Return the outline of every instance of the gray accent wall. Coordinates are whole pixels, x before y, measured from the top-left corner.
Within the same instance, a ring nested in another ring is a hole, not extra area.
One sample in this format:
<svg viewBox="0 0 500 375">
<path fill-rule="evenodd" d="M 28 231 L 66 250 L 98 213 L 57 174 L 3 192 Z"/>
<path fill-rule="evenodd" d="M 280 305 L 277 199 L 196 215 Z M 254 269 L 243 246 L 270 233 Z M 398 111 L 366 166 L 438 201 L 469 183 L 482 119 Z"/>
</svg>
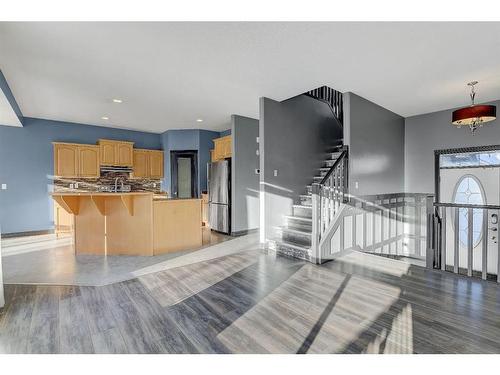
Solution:
<svg viewBox="0 0 500 375">
<path fill-rule="evenodd" d="M 404 153 L 405 123 L 404 118 L 356 94 L 350 92 L 344 94 L 344 144 L 349 146 L 349 192 L 355 196 L 387 193 L 396 193 L 404 191 Z"/>
<path fill-rule="evenodd" d="M 232 137 L 231 192 L 231 231 L 236 234 L 259 228 L 259 175 L 255 172 L 259 167 L 259 157 L 256 152 L 259 147 L 257 140 L 259 133 L 259 121 L 251 118 L 236 115 L 232 115 L 231 120 L 231 129 L 229 133 Z"/>
<path fill-rule="evenodd" d="M 260 176 L 261 210 L 264 209 L 260 225 L 262 242 L 272 237 L 274 228 L 284 224 L 284 215 L 291 214 L 293 204 L 298 203 L 300 194 L 305 194 L 307 185 L 311 184 L 327 155 L 327 151 L 335 145 L 342 136 L 341 126 L 333 119 L 332 112 L 327 104 L 307 96 L 301 95 L 282 102 L 278 102 L 268 98 L 260 98 L 260 116 L 259 127 L 260 141 L 259 145 L 260 155 Z M 273 175 L 276 169 L 277 175 Z"/>
<path fill-rule="evenodd" d="M 4 94 L 12 109 L 18 118 L 22 126 L 23 122 L 23 115 L 15 98 L 2 71 L 0 69 L 0 91 Z"/>
<path fill-rule="evenodd" d="M 3 284 L 2 261 L 2 257 L 1 238 L 1 227 L 0 230 L 0 310 L 4 305 L 4 289 Z"/>
<path fill-rule="evenodd" d="M 498 118 L 494 121 L 487 123 L 476 131 L 475 135 L 471 134 L 468 127 L 457 128 L 451 124 L 452 113 L 454 109 L 440 111 L 406 118 L 405 125 L 405 192 L 411 192 L 434 193 L 434 151 L 439 149 L 458 148 L 473 146 L 500 145 L 500 122 Z M 500 106 L 500 100 L 486 104 Z"/>
</svg>

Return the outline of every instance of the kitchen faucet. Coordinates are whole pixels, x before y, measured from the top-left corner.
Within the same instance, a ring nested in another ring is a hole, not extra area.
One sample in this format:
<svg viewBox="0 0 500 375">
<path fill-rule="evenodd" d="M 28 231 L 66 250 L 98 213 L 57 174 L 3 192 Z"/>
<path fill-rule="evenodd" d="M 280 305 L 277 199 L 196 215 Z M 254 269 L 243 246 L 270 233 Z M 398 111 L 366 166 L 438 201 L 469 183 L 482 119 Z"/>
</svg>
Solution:
<svg viewBox="0 0 500 375">
<path fill-rule="evenodd" d="M 121 187 L 120 188 L 122 192 L 124 189 L 124 182 L 123 177 L 120 176 L 115 178 L 114 188 L 114 192 L 117 193 L 118 191 L 118 181 L 119 179 L 121 183 Z"/>
</svg>

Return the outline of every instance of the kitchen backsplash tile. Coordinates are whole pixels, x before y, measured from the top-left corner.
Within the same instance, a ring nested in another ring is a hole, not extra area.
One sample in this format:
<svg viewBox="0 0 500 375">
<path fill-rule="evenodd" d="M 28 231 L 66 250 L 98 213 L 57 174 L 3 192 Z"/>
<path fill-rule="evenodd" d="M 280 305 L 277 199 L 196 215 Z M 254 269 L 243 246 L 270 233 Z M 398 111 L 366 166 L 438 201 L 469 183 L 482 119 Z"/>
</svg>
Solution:
<svg viewBox="0 0 500 375">
<path fill-rule="evenodd" d="M 132 191 L 146 191 L 156 193 L 160 193 L 161 189 L 161 185 L 160 180 L 152 179 L 130 178 L 129 173 L 109 172 L 103 172 L 100 178 L 96 179 L 80 178 L 54 178 L 54 192 L 92 192 L 101 191 L 103 186 L 114 186 L 115 182 L 115 178 L 122 178 L 124 185 L 130 185 Z M 77 184 L 78 187 L 70 186 Z M 117 184 L 121 185 L 120 180 Z"/>
</svg>

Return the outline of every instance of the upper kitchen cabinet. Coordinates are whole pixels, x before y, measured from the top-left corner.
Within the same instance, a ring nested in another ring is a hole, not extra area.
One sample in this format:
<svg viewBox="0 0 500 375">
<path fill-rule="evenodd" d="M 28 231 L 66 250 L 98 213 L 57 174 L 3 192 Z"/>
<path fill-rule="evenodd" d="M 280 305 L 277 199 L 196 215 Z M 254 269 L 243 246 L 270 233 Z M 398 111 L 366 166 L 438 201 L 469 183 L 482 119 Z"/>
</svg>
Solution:
<svg viewBox="0 0 500 375">
<path fill-rule="evenodd" d="M 99 146 L 64 143 L 54 143 L 54 175 L 59 177 L 74 178 L 78 177 L 93 178 L 99 178 Z"/>
<path fill-rule="evenodd" d="M 54 143 L 54 175 L 64 177 L 78 177 L 78 145 L 72 144 L 58 143 Z"/>
<path fill-rule="evenodd" d="M 97 178 L 100 176 L 99 153 L 99 146 L 87 145 L 78 145 L 78 164 L 79 168 L 78 173 L 79 177 Z"/>
<path fill-rule="evenodd" d="M 148 167 L 149 161 L 149 155 L 148 150 L 142 150 L 134 149 L 133 154 L 133 177 L 138 178 L 144 178 L 148 177 L 149 165 Z"/>
<path fill-rule="evenodd" d="M 163 161 L 163 151 L 154 150 L 134 149 L 133 154 L 133 178 L 151 178 L 158 179 L 163 178 L 164 174 L 163 172 L 164 168 Z"/>
<path fill-rule="evenodd" d="M 119 141 L 100 139 L 98 142 L 100 149 L 100 164 L 104 166 L 114 166 L 133 167 L 133 142 Z"/>
<path fill-rule="evenodd" d="M 214 145 L 214 149 L 211 157 L 212 161 L 222 160 L 223 159 L 232 157 L 232 139 L 231 135 L 227 135 L 229 136 L 213 139 Z"/>
<path fill-rule="evenodd" d="M 164 156 L 163 151 L 158 151 L 152 150 L 150 151 L 149 160 L 149 177 L 154 178 L 163 178 L 164 176 Z"/>
</svg>

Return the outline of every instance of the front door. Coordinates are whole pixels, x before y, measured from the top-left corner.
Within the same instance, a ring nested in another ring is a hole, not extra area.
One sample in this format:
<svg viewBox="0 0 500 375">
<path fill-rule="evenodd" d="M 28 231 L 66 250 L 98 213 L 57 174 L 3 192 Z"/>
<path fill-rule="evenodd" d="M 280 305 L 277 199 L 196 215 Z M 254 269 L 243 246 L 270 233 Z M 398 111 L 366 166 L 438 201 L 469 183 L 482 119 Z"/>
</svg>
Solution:
<svg viewBox="0 0 500 375">
<path fill-rule="evenodd" d="M 172 197 L 177 198 L 194 198 L 198 196 L 198 187 L 197 180 L 198 182 L 197 159 L 197 151 L 171 151 L 171 189 Z"/>
<path fill-rule="evenodd" d="M 473 153 L 469 153 L 463 156 L 463 162 L 459 158 L 448 158 L 440 168 L 439 195 L 440 203 L 470 204 L 477 205 L 500 205 L 500 165 L 475 163 L 469 161 L 482 159 Z M 498 219 L 499 211 L 494 209 L 486 210 L 486 217 L 483 209 L 473 209 L 472 250 L 472 270 L 478 272 L 482 271 L 483 253 L 483 245 L 486 240 L 487 251 L 486 264 L 488 274 L 497 274 L 498 260 Z M 454 264 L 455 256 L 454 246 L 456 239 L 455 235 L 457 231 L 459 248 L 458 252 L 459 269 L 464 271 L 467 267 L 469 233 L 468 208 L 447 208 L 446 217 L 446 268 L 450 269 Z M 455 221 L 455 213 L 458 209 L 458 229 Z"/>
</svg>

